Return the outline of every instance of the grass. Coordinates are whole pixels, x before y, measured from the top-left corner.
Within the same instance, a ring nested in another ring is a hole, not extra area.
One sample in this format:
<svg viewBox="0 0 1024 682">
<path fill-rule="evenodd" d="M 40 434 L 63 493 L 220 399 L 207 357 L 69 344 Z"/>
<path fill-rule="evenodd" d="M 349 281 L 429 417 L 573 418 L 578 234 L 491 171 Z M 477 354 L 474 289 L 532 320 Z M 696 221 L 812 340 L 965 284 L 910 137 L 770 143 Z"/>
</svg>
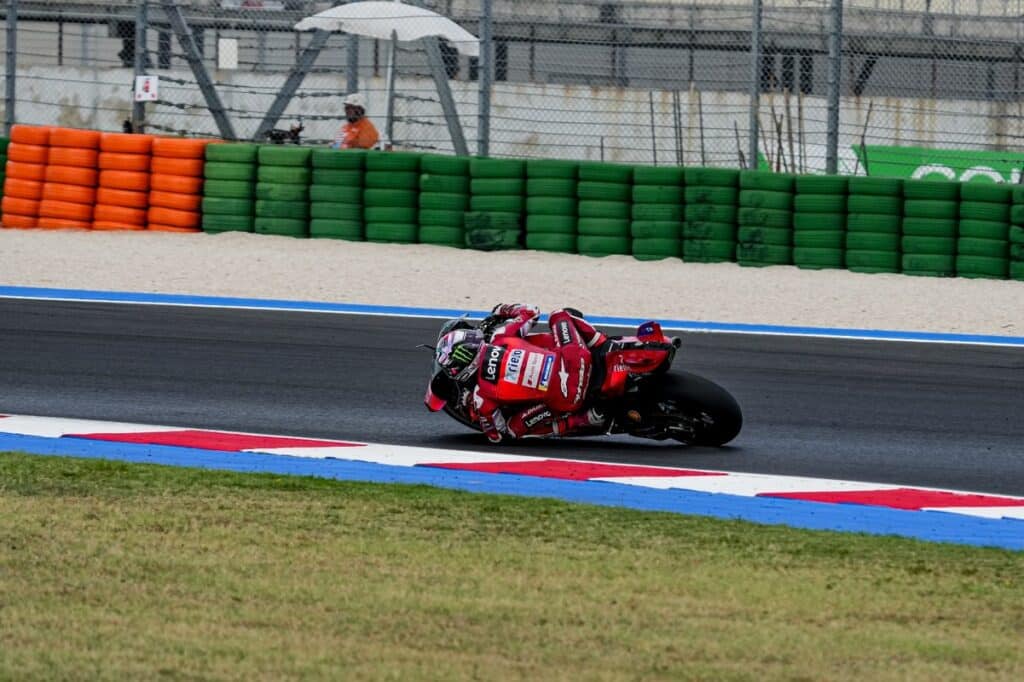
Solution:
<svg viewBox="0 0 1024 682">
<path fill-rule="evenodd" d="M 137 678 L 609 679 L 810 680 L 1024 680 L 1024 554 L 905 540 L 820 532 L 513 497 L 478 495 L 424 487 L 348 483 L 317 479 L 218 472 L 0 453 L 0 679 Z"/>
</svg>

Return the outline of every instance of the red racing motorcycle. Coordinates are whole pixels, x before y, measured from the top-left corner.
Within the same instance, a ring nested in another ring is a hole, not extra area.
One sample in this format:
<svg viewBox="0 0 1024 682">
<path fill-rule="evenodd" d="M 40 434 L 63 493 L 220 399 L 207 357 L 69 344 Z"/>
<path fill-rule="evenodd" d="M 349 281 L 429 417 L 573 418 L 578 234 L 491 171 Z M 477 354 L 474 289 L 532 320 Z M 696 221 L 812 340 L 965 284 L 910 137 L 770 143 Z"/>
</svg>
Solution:
<svg viewBox="0 0 1024 682">
<path fill-rule="evenodd" d="M 603 432 L 657 440 L 673 439 L 687 445 L 722 446 L 734 439 L 742 429 L 742 412 L 735 398 L 718 384 L 695 374 L 670 368 L 682 341 L 677 337 L 666 337 L 658 323 L 653 321 L 642 324 L 633 336 L 610 337 L 600 348 L 592 349 L 593 367 L 586 403 L 607 417 Z M 461 387 L 445 374 L 435 361 L 426 397 L 445 400 L 444 411 L 455 420 L 472 429 L 480 430 L 468 410 L 468 388 Z M 490 333 L 504 320 L 490 316 L 475 325 L 465 318 L 447 321 L 440 329 L 438 340 L 453 330 L 479 328 L 490 340 Z M 549 332 L 534 332 L 525 339 L 541 348 L 552 348 L 555 344 Z"/>
</svg>

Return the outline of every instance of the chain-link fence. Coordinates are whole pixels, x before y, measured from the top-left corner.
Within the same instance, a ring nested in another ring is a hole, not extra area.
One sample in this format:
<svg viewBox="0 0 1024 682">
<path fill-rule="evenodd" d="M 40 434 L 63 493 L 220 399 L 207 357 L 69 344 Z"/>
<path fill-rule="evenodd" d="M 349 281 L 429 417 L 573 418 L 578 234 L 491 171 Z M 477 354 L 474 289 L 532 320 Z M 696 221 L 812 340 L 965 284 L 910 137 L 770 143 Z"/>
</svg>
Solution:
<svg viewBox="0 0 1024 682">
<path fill-rule="evenodd" d="M 7 91 L 5 120 L 120 129 L 127 121 L 151 131 L 260 140 L 269 128 L 303 126 L 303 141 L 319 144 L 332 140 L 343 121 L 341 98 L 356 88 L 367 96 L 370 116 L 394 146 L 452 152 L 454 132 L 463 133 L 470 152 L 501 156 L 597 159 L 634 163 L 739 166 L 766 165 L 779 170 L 912 173 L 931 165 L 948 176 L 991 169 L 1008 180 L 1020 162 L 1024 0 L 575 0 L 423 0 L 411 3 L 442 13 L 482 39 L 480 59 L 467 57 L 441 41 L 442 77 L 419 41 L 392 46 L 389 41 L 336 33 L 320 34 L 293 30 L 299 19 L 343 3 L 294 0 L 215 0 L 127 2 L 5 0 L 4 20 Z M 130 86 L 137 72 L 159 76 L 159 100 L 133 108 Z M 440 102 L 448 91 L 459 115 L 446 116 Z M 394 89 L 387 88 L 390 63 L 394 64 Z"/>
</svg>

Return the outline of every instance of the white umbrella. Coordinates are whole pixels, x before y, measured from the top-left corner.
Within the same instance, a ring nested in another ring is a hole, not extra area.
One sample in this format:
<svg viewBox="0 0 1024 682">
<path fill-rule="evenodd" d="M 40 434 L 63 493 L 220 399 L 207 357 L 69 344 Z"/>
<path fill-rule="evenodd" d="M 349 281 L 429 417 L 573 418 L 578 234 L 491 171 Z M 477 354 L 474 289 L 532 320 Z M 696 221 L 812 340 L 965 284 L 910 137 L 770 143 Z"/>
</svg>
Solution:
<svg viewBox="0 0 1024 682">
<path fill-rule="evenodd" d="M 318 29 L 329 31 L 339 31 L 384 40 L 391 40 L 396 36 L 398 41 L 409 42 L 432 36 L 443 37 L 453 44 L 459 52 L 471 57 L 479 57 L 479 39 L 448 18 L 426 9 L 398 2 L 368 1 L 351 3 L 332 8 L 305 18 L 295 25 L 295 30 L 304 31 Z"/>
</svg>

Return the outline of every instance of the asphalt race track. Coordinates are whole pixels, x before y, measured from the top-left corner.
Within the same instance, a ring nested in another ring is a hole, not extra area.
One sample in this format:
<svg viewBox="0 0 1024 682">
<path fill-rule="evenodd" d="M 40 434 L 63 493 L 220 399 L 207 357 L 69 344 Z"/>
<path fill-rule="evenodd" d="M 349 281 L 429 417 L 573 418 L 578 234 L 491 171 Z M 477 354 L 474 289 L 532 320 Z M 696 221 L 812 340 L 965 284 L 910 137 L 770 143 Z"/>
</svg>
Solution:
<svg viewBox="0 0 1024 682">
<path fill-rule="evenodd" d="M 0 299 L 0 412 L 160 424 L 463 449 L 491 447 L 446 416 L 428 414 L 421 401 L 429 367 L 429 352 L 414 345 L 433 342 L 439 320 L 355 315 Z M 1024 352 L 1019 348 L 701 333 L 686 335 L 676 364 L 724 384 L 737 398 L 745 412 L 744 433 L 727 449 L 695 448 L 623 438 L 524 443 L 500 448 L 511 453 L 873 481 L 1024 495 Z"/>
</svg>

